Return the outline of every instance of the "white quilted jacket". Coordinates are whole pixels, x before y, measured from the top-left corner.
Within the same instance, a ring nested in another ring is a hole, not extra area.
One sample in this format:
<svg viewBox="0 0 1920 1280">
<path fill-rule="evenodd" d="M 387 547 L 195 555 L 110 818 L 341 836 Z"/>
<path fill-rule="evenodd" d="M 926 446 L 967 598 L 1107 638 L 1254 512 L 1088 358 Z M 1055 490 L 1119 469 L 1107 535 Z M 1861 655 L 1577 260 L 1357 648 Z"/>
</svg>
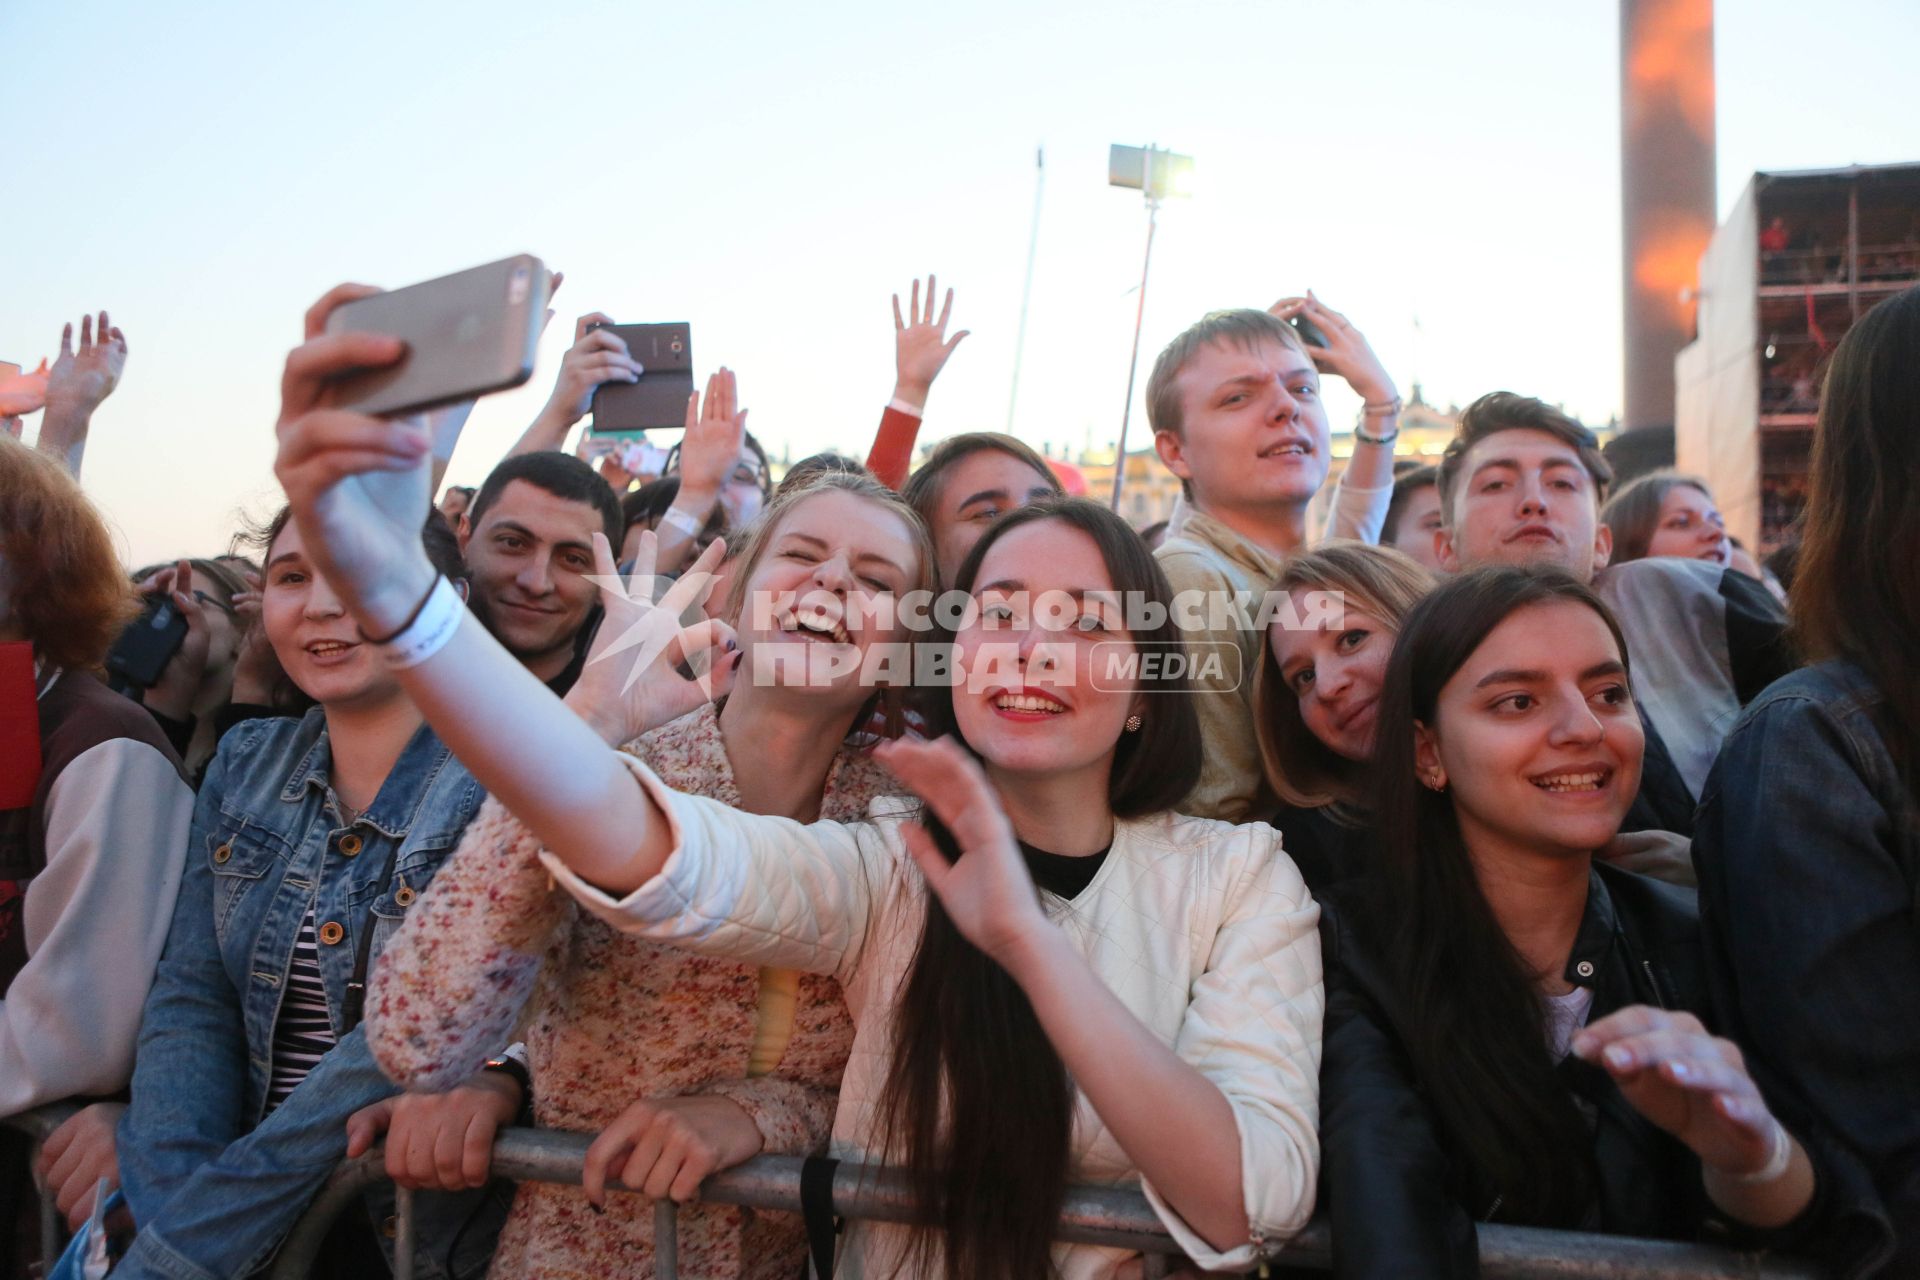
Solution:
<svg viewBox="0 0 1920 1280">
<path fill-rule="evenodd" d="M 1317 924 L 1319 912 L 1275 830 L 1263 824 L 1235 825 L 1168 814 L 1118 824 L 1111 851 L 1092 884 L 1070 903 L 1055 903 L 1055 916 L 1081 953 L 1137 1018 L 1222 1089 L 1238 1122 L 1246 1211 L 1258 1239 L 1275 1246 L 1303 1226 L 1311 1212 L 1318 1170 L 1318 1078 L 1324 998 Z M 913 799 L 876 799 L 865 824 L 806 824 L 747 813 L 665 788 L 642 763 L 626 761 L 671 819 L 675 849 L 658 877 L 617 901 L 569 873 L 549 852 L 541 854 L 558 881 L 588 909 L 621 930 L 739 961 L 832 974 L 844 988 L 857 1033 L 833 1129 L 833 1155 L 852 1160 L 876 1158 L 876 1104 L 890 1060 L 891 1013 L 920 934 L 926 889 L 897 832 L 919 806 Z M 1138 1171 L 1082 1096 L 1075 1124 L 1072 1178 L 1085 1184 L 1139 1183 Z M 895 1275 L 900 1228 L 849 1222 L 838 1273 L 870 1280 Z M 1144 1190 L 1165 1225 L 1196 1262 L 1211 1270 L 1248 1270 L 1257 1262 L 1255 1239 L 1226 1253 L 1207 1246 L 1148 1185 Z M 1063 1280 L 1110 1278 L 1128 1254 L 1088 1245 L 1055 1245 L 1055 1261 Z"/>
</svg>

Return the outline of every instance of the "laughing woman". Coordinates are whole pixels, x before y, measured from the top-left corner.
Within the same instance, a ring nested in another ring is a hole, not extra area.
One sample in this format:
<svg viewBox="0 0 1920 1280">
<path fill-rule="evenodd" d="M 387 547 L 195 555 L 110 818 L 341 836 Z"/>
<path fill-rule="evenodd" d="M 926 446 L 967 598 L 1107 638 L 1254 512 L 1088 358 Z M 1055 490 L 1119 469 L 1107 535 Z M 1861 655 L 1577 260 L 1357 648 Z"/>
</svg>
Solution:
<svg viewBox="0 0 1920 1280">
<path fill-rule="evenodd" d="M 667 789 L 644 764 L 609 749 L 477 627 L 466 625 L 399 529 L 428 500 L 423 434 L 328 407 L 328 375 L 397 360 L 399 344 L 365 334 L 316 337 L 288 360 L 276 471 L 370 633 L 394 632 L 407 687 L 458 751 L 546 846 L 545 862 L 584 905 L 623 930 L 730 960 L 834 975 L 845 987 L 856 1036 L 833 1130 L 836 1155 L 907 1164 L 926 1227 L 849 1226 L 845 1276 L 1112 1277 L 1128 1256 L 1117 1249 L 1049 1245 L 1066 1185 L 1074 1181 L 1142 1184 L 1168 1230 L 1202 1266 L 1243 1268 L 1305 1223 L 1315 1189 L 1320 982 L 1316 908 L 1272 829 L 1180 818 L 1169 810 L 1193 780 L 1198 731 L 1179 685 L 1141 685 L 1129 656 L 1178 639 L 1176 629 L 1129 630 L 1126 599 L 1167 602 L 1166 581 L 1125 523 L 1087 502 L 1039 503 L 994 524 L 957 575 L 973 606 L 953 648 L 952 741 L 882 746 L 881 758 L 925 803 L 878 804 L 864 824 L 812 823 L 754 815 Z"/>
<path fill-rule="evenodd" d="M 1328 989 L 1323 1131 L 1337 1275 L 1354 1278 L 1478 1275 L 1475 1221 L 1690 1239 L 1713 1217 L 1762 1230 L 1787 1225 L 1811 1203 L 1815 1179 L 1806 1154 L 1773 1116 L 1730 1042 L 1712 1037 L 1700 1022 L 1708 1008 L 1698 916 L 1691 893 L 1597 863 L 1594 854 L 1612 840 L 1637 788 L 1645 739 L 1629 689 L 1624 646 L 1611 616 L 1589 589 L 1558 573 L 1507 568 L 1476 571 L 1436 588 L 1406 619 L 1387 671 L 1374 762 L 1381 863 L 1377 876 L 1336 889 L 1323 921 Z"/>
</svg>

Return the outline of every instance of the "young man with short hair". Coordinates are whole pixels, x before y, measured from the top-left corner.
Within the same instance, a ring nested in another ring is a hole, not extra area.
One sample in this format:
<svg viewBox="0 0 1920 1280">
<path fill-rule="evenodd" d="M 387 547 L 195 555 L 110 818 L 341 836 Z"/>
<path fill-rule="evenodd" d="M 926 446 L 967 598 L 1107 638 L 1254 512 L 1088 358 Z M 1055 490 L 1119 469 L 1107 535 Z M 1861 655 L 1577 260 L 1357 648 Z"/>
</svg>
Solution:
<svg viewBox="0 0 1920 1280">
<path fill-rule="evenodd" d="M 1443 526 L 1435 535 L 1436 554 L 1447 572 L 1489 563 L 1556 565 L 1593 586 L 1617 616 L 1628 643 L 1635 696 L 1650 727 L 1648 788 L 1658 789 L 1656 756 L 1666 754 L 1686 795 L 1651 796 L 1664 829 L 1690 833 L 1692 808 L 1725 733 L 1746 701 L 1798 664 L 1785 638 L 1786 618 L 1762 583 L 1719 564 L 1672 557 L 1651 557 L 1608 568 L 1612 533 L 1597 515 L 1613 475 L 1590 430 L 1541 400 L 1497 391 L 1467 407 L 1438 469 Z"/>
<path fill-rule="evenodd" d="M 1235 821 L 1262 816 L 1270 804 L 1254 732 L 1251 683 L 1265 632 L 1252 622 L 1285 557 L 1308 544 L 1308 508 L 1330 471 L 1330 427 L 1320 395 L 1322 370 L 1343 377 L 1366 405 L 1353 454 L 1334 494 L 1326 535 L 1376 541 L 1391 491 L 1392 452 L 1401 402 L 1393 383 L 1357 328 L 1311 296 L 1283 299 L 1268 311 L 1245 309 L 1210 313 L 1174 339 L 1158 357 L 1145 393 L 1157 452 L 1184 485 L 1164 540 L 1155 553 L 1176 594 L 1203 610 L 1202 626 L 1185 625 L 1185 639 L 1200 665 L 1196 695 L 1205 749 L 1202 777 L 1181 811 Z M 1310 320 L 1326 344 L 1310 347 L 1290 320 Z M 1222 612 L 1231 600 L 1249 610 L 1243 617 Z"/>
<path fill-rule="evenodd" d="M 622 532 L 621 508 L 609 485 L 586 463 L 558 452 L 537 452 L 510 456 L 495 467 L 474 497 L 460 534 L 470 585 L 468 605 L 501 643 L 562 697 L 577 678 L 601 613 L 596 586 L 588 577 L 595 570 L 591 534 L 602 531 L 617 548 Z"/>
<path fill-rule="evenodd" d="M 1444 572 L 1438 560 L 1433 536 L 1442 525 L 1438 488 L 1438 474 L 1435 465 L 1413 467 L 1394 479 L 1391 498 L 1380 536 L 1380 544 L 1400 551 L 1435 573 Z"/>
</svg>

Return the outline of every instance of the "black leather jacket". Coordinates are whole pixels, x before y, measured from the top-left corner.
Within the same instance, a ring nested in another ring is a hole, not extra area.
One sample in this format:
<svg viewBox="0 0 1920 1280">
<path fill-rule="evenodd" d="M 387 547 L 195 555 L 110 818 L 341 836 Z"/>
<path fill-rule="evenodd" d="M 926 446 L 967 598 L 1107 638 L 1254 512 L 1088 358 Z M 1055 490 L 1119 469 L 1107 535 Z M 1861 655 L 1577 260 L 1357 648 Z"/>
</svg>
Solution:
<svg viewBox="0 0 1920 1280">
<path fill-rule="evenodd" d="M 1352 912 L 1365 909 L 1363 884 L 1335 890 L 1324 902 L 1321 926 L 1327 997 L 1322 1083 L 1323 1199 L 1332 1219 L 1337 1276 L 1387 1278 L 1476 1276 L 1479 1272 L 1475 1221 L 1500 1221 L 1499 1200 L 1474 1193 L 1468 1171 L 1456 1165 L 1397 1032 L 1408 1012 L 1381 965 L 1349 923 Z M 1595 863 L 1583 921 L 1565 971 L 1567 981 L 1594 990 L 1590 1021 L 1634 1003 L 1708 1016 L 1710 1007 L 1694 893 Z M 1603 1072 L 1569 1057 L 1558 1070 L 1594 1120 L 1591 1153 L 1597 1194 L 1581 1229 L 1654 1238 L 1695 1238 L 1710 1213 L 1696 1156 L 1633 1109 Z"/>
</svg>

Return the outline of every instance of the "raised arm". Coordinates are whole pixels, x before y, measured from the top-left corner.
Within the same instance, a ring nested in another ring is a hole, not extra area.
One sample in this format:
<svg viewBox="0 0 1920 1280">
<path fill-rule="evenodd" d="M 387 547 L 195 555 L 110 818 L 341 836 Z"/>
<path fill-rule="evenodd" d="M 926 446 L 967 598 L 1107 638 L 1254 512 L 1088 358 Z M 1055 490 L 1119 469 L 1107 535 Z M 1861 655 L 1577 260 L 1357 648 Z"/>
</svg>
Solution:
<svg viewBox="0 0 1920 1280">
<path fill-rule="evenodd" d="M 97 332 L 92 316 L 82 317 L 78 349 L 73 346 L 73 326 L 69 322 L 63 330 L 60 352 L 48 374 L 45 411 L 36 447 L 59 458 L 75 476 L 79 475 L 92 415 L 118 385 L 127 357 L 127 342 L 120 328 L 111 326 L 105 310 L 99 312 Z"/>
<path fill-rule="evenodd" d="M 953 291 L 949 289 L 937 321 L 933 319 L 937 280 L 930 273 L 923 312 L 918 279 L 912 286 L 908 315 L 903 316 L 898 294 L 892 298 L 896 333 L 896 383 L 865 465 L 884 483 L 896 489 L 905 483 L 911 468 L 912 455 L 932 385 L 957 346 L 970 333 L 964 329 L 947 338 L 946 330 L 953 302 Z"/>
<path fill-rule="evenodd" d="M 396 673 L 415 705 L 476 778 L 525 822 L 543 844 L 594 883 L 631 888 L 654 875 L 669 848 L 658 808 L 604 743 L 474 620 L 428 562 L 417 535 L 430 501 L 430 432 L 421 419 L 384 420 L 333 407 L 333 379 L 357 369 L 385 367 L 400 358 L 404 346 L 397 338 L 365 333 L 325 334 L 325 318 L 336 305 L 376 291 L 348 284 L 332 291 L 307 313 L 307 342 L 290 354 L 283 376 L 276 468 L 308 550 L 366 635 L 381 641 L 385 656 L 411 662 Z"/>
<path fill-rule="evenodd" d="M 1344 315 L 1326 306 L 1309 290 L 1306 296 L 1285 298 L 1275 303 L 1269 311 L 1285 321 L 1303 315 L 1319 328 L 1327 343 L 1323 346 L 1309 346 L 1308 351 L 1321 373 L 1339 375 L 1363 401 L 1362 423 L 1355 435 L 1353 452 L 1336 488 L 1329 510 L 1325 538 L 1350 538 L 1377 544 L 1391 498 L 1394 446 L 1402 403 L 1393 381 L 1363 335 Z"/>
<path fill-rule="evenodd" d="M 564 356 L 554 390 L 536 418 L 508 452 L 507 457 L 533 452 L 561 450 L 569 430 L 588 412 L 594 391 L 603 383 L 613 381 L 636 382 L 644 371 L 641 365 L 629 355 L 625 342 L 616 334 L 602 327 L 614 323 L 605 313 L 595 312 L 580 316 L 576 322 L 574 343 Z"/>
<path fill-rule="evenodd" d="M 694 541 L 719 503 L 721 492 L 739 461 L 745 443 L 747 410 L 738 407 L 737 376 L 724 366 L 709 378 L 704 397 L 696 393 L 689 398 L 679 460 L 680 489 L 658 526 L 657 564 L 661 573 L 676 573 L 690 556 Z"/>
</svg>

